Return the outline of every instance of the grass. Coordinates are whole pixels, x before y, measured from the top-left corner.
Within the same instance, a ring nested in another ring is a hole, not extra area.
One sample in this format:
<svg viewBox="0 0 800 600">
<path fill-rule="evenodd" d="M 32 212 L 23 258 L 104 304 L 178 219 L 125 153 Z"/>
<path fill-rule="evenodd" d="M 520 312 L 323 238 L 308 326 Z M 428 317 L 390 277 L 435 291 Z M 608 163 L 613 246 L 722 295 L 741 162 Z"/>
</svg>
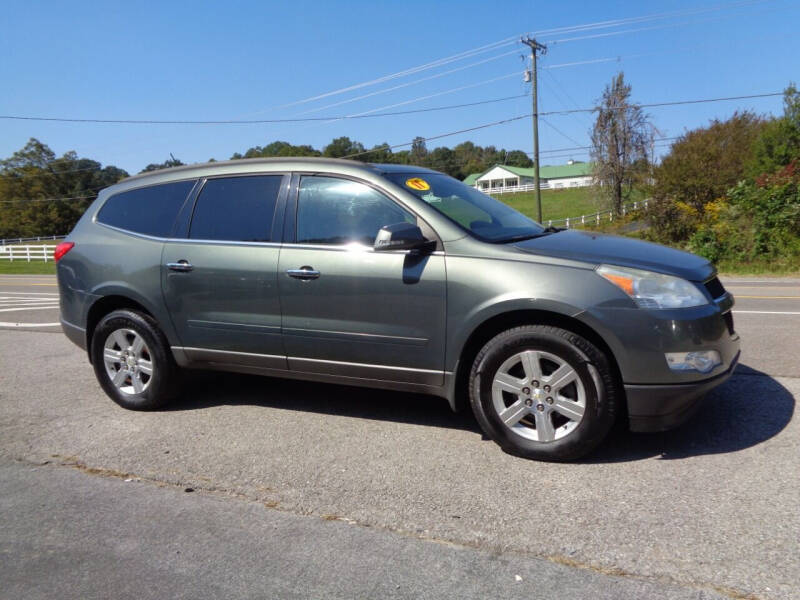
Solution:
<svg viewBox="0 0 800 600">
<path fill-rule="evenodd" d="M 589 215 L 605 209 L 604 201 L 595 187 L 570 188 L 557 190 L 545 190 L 541 191 L 543 221 L 562 219 Z M 535 192 L 523 192 L 514 194 L 501 194 L 494 197 L 533 219 L 537 219 L 537 212 Z M 628 201 L 641 200 L 645 194 L 635 189 Z"/>
<path fill-rule="evenodd" d="M 597 192 L 591 187 L 557 190 L 545 190 L 541 191 L 543 221 L 579 216 L 585 214 L 590 214 L 598 211 L 599 202 L 596 196 Z M 507 204 L 513 208 L 534 219 L 537 218 L 536 198 L 534 192 L 523 192 L 521 193 L 496 195 L 495 198 Z"/>
<path fill-rule="evenodd" d="M 55 274 L 56 270 L 54 261 L 50 260 L 47 262 L 40 260 L 28 262 L 25 260 L 14 260 L 13 262 L 6 259 L 0 259 L 0 274 Z"/>
<path fill-rule="evenodd" d="M 800 276 L 800 265 L 797 260 L 791 261 L 784 263 L 778 263 L 765 261 L 761 261 L 746 263 L 738 263 L 731 261 L 720 261 L 716 266 L 720 274 L 724 275 L 751 276 Z"/>
</svg>

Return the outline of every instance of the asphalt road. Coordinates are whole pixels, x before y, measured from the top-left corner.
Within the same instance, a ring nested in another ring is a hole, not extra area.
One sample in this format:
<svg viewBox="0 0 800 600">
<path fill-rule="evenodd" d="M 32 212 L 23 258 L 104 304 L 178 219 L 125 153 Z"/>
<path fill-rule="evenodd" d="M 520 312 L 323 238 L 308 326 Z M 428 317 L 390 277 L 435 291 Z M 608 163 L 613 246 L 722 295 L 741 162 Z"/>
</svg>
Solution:
<svg viewBox="0 0 800 600">
<path fill-rule="evenodd" d="M 744 598 L 800 598 L 800 473 L 800 428 L 794 416 L 800 373 L 796 339 L 800 333 L 800 280 L 749 278 L 724 282 L 737 297 L 734 319 L 743 341 L 742 363 L 734 378 L 711 394 L 693 421 L 675 431 L 650 436 L 618 432 L 586 461 L 565 466 L 511 458 L 481 436 L 471 415 L 452 415 L 444 401 L 429 397 L 235 375 L 194 373 L 183 399 L 159 414 L 123 411 L 101 393 L 85 356 L 58 331 L 53 278 L 0 276 L 0 456 L 0 581 L 0 597 L 214 596 L 309 597 Z"/>
</svg>

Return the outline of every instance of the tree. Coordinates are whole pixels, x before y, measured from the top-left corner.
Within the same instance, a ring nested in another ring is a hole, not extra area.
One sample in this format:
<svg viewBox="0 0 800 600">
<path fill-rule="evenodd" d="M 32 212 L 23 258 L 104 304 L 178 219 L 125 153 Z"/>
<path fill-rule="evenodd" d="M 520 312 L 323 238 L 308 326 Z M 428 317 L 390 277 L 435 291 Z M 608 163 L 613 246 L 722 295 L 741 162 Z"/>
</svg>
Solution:
<svg viewBox="0 0 800 600">
<path fill-rule="evenodd" d="M 424 165 L 428 152 L 426 147 L 425 140 L 423 137 L 418 136 L 413 139 L 410 154 L 411 163 L 417 165 Z"/>
<path fill-rule="evenodd" d="M 520 150 L 515 150 L 507 152 L 504 165 L 528 168 L 533 166 L 533 161 L 526 153 Z"/>
<path fill-rule="evenodd" d="M 691 236 L 702 218 L 708 204 L 724 196 L 729 189 L 745 177 L 747 164 L 752 154 L 752 147 L 764 126 L 763 120 L 751 112 L 737 113 L 727 120 L 713 120 L 709 126 L 690 131 L 675 142 L 655 172 L 654 204 L 649 212 L 651 224 L 662 241 L 682 241 Z"/>
<path fill-rule="evenodd" d="M 784 91 L 784 113 L 782 117 L 767 122 L 753 145 L 753 155 L 747 170 L 749 175 L 753 177 L 772 173 L 781 168 L 800 158 L 800 93 L 794 84 L 790 84 Z"/>
<path fill-rule="evenodd" d="M 185 163 L 175 158 L 170 152 L 170 158 L 162 163 L 152 163 L 147 165 L 140 173 L 142 173 L 154 171 L 169 168 L 180 166 L 183 166 Z"/>
<path fill-rule="evenodd" d="M 320 156 L 321 152 L 308 145 L 293 145 L 284 141 L 275 141 L 265 146 L 257 146 L 249 148 L 244 154 L 235 153 L 231 158 L 233 159 L 267 157 L 295 157 Z"/>
<path fill-rule="evenodd" d="M 0 237 L 19 237 L 67 233 L 72 229 L 79 218 L 96 196 L 99 190 L 115 183 L 128 175 L 124 170 L 111 166 L 103 168 L 99 162 L 79 156 L 71 150 L 58 159 L 49 146 L 32 137 L 25 146 L 7 159 L 0 161 Z"/>
<path fill-rule="evenodd" d="M 324 148 L 322 153 L 324 157 L 339 158 L 343 158 L 348 156 L 365 152 L 364 146 L 360 142 L 352 141 L 348 136 L 344 136 L 336 138 Z M 366 160 L 365 155 L 355 156 L 356 160 Z"/>
<path fill-rule="evenodd" d="M 611 84 L 606 87 L 597 110 L 597 118 L 591 134 L 591 155 L 594 166 L 594 180 L 605 192 L 615 213 L 620 215 L 624 199 L 630 194 L 635 182 L 644 175 L 642 165 L 647 165 L 647 151 L 652 139 L 652 129 L 646 115 L 641 108 L 630 102 L 631 86 L 624 81 L 624 75 L 621 71 L 612 80 Z"/>
</svg>

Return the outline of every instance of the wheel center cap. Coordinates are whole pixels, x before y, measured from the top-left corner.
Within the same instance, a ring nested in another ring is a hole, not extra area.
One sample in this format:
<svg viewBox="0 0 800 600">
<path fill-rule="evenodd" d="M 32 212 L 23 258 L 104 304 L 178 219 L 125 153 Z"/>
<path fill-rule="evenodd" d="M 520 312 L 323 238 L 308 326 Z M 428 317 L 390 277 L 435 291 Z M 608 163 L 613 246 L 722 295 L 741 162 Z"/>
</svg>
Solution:
<svg viewBox="0 0 800 600">
<path fill-rule="evenodd" d="M 134 367 L 136 363 L 135 357 L 129 355 L 126 359 L 126 363 L 128 367 Z"/>
</svg>

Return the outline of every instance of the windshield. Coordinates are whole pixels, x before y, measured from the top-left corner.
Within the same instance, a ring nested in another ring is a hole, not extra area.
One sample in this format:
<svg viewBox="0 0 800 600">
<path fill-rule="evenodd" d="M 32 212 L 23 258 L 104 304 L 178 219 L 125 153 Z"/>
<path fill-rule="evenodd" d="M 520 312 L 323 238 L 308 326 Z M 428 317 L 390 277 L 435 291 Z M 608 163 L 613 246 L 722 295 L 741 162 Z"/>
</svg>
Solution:
<svg viewBox="0 0 800 600">
<path fill-rule="evenodd" d="M 474 188 L 446 175 L 437 173 L 387 173 L 385 177 L 410 192 L 481 240 L 496 243 L 514 241 L 542 235 L 545 231 L 542 226 L 503 203 L 486 195 Z"/>
</svg>

